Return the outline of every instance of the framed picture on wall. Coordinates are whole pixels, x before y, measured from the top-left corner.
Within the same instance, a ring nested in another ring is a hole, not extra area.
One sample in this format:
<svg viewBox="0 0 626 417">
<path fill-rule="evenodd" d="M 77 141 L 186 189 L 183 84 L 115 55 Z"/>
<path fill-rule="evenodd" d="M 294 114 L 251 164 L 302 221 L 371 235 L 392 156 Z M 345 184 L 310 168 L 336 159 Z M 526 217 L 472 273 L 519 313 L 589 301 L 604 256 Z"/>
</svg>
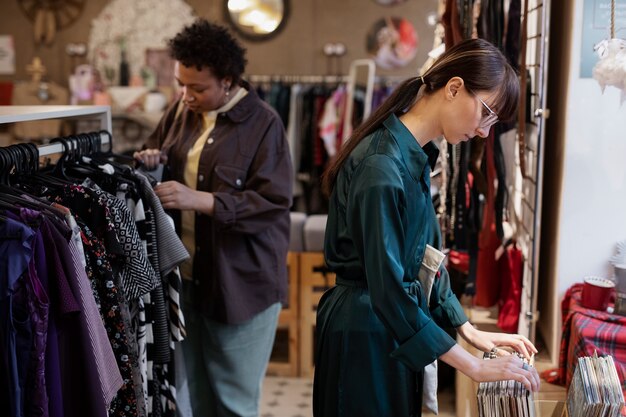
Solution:
<svg viewBox="0 0 626 417">
<path fill-rule="evenodd" d="M 15 52 L 13 36 L 9 35 L 0 35 L 0 74 L 15 74 Z"/>
<path fill-rule="evenodd" d="M 419 41 L 417 33 L 412 23 L 405 18 L 392 16 L 378 19 L 371 27 L 367 34 L 366 43 L 366 48 L 368 52 L 374 59 L 377 65 L 385 69 L 391 69 L 403 67 L 410 63 L 416 56 Z"/>
<path fill-rule="evenodd" d="M 146 49 L 145 56 L 146 62 L 146 66 L 150 68 L 154 71 L 156 78 L 156 86 L 162 86 L 172 87 L 175 85 L 174 68 L 175 61 L 171 58 L 167 49 Z"/>
</svg>

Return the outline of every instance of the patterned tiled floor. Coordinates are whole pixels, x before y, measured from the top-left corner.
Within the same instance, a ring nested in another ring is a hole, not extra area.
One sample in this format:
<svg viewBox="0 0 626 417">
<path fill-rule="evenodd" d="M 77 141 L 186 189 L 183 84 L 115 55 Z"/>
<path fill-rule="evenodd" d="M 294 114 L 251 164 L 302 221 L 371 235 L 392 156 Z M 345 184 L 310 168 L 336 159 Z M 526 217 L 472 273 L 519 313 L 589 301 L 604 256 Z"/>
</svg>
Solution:
<svg viewBox="0 0 626 417">
<path fill-rule="evenodd" d="M 312 397 L 313 385 L 312 380 L 299 378 L 273 377 L 267 376 L 264 382 L 261 405 L 260 417 L 312 417 Z M 438 403 L 440 408 L 438 417 L 450 417 L 454 416 L 454 397 L 453 388 L 439 393 Z M 424 417 L 433 415 L 424 413 Z"/>
<path fill-rule="evenodd" d="M 309 379 L 300 378 L 270 377 L 265 378 L 261 403 L 260 417 L 312 417 L 312 402 L 313 382 Z"/>
</svg>

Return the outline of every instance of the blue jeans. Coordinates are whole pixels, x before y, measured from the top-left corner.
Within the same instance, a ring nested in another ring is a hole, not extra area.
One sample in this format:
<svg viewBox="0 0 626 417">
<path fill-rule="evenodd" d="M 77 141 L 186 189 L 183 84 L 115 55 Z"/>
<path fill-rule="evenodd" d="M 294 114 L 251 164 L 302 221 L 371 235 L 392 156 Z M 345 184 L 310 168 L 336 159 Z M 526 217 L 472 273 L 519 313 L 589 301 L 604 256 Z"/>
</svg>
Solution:
<svg viewBox="0 0 626 417">
<path fill-rule="evenodd" d="M 281 304 L 275 303 L 245 323 L 231 325 L 215 322 L 194 311 L 185 301 L 190 300 L 186 296 L 193 288 L 193 284 L 185 282 L 183 286 L 183 304 L 187 333 L 187 337 L 182 343 L 191 402 L 194 417 L 258 417 L 262 383 L 273 346 Z"/>
</svg>

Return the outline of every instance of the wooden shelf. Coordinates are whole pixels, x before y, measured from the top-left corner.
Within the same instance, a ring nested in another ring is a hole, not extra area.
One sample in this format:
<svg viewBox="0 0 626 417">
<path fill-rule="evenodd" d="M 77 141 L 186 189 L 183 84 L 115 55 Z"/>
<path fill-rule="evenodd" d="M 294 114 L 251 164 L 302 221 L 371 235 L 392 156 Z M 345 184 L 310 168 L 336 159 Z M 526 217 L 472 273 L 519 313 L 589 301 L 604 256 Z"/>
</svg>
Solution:
<svg viewBox="0 0 626 417">
<path fill-rule="evenodd" d="M 111 126 L 111 114 L 109 106 L 71 106 L 0 106 L 0 124 L 9 123 L 33 121 L 51 119 L 84 117 L 91 116 L 99 116 L 103 130 Z"/>
</svg>

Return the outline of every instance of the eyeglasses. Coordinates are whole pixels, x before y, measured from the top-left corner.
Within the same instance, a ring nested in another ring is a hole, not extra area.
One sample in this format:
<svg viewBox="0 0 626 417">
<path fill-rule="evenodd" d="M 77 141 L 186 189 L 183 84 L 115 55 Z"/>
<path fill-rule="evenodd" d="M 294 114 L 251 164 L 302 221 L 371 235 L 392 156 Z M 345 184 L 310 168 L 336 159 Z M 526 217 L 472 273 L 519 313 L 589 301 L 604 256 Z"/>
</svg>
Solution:
<svg viewBox="0 0 626 417">
<path fill-rule="evenodd" d="M 482 99 L 471 90 L 466 87 L 467 91 L 479 100 L 483 107 L 482 116 L 479 126 L 481 128 L 487 129 L 499 121 L 499 117 Z"/>
</svg>

